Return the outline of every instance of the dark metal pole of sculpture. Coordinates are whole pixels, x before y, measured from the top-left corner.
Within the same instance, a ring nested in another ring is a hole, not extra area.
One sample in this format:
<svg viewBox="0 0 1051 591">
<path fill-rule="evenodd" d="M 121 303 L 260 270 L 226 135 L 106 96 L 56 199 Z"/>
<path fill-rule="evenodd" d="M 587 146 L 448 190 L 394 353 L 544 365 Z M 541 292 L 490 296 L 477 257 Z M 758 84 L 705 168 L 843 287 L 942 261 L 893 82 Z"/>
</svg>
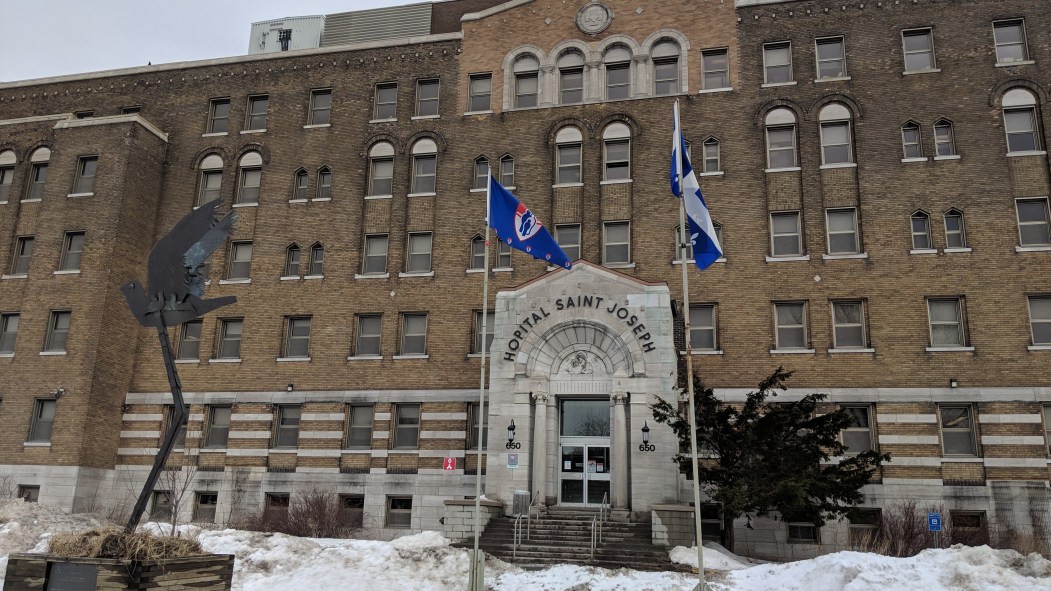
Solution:
<svg viewBox="0 0 1051 591">
<path fill-rule="evenodd" d="M 160 341 L 166 371 L 172 394 L 173 410 L 152 468 L 129 518 L 125 531 L 132 532 L 141 519 L 152 492 L 172 450 L 179 430 L 186 425 L 188 415 L 171 348 L 167 327 L 191 321 L 210 311 L 235 302 L 234 296 L 202 300 L 206 278 L 200 273 L 209 257 L 229 237 L 235 217 L 232 211 L 217 221 L 214 213 L 220 202 L 214 201 L 200 207 L 183 218 L 152 248 L 148 261 L 148 289 L 144 292 L 137 282 L 131 281 L 121 287 L 130 309 L 142 325 L 155 327 Z"/>
</svg>

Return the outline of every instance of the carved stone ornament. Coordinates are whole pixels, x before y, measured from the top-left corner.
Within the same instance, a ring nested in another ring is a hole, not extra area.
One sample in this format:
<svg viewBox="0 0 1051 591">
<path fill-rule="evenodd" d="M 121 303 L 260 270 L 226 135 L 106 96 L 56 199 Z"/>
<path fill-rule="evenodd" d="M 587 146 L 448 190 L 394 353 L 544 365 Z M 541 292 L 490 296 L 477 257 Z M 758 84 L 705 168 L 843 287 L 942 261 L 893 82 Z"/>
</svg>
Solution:
<svg viewBox="0 0 1051 591">
<path fill-rule="evenodd" d="M 558 373 L 572 375 L 592 375 L 596 373 L 606 374 L 606 368 L 600 359 L 592 353 L 582 351 L 578 351 L 565 358 L 562 362 Z"/>
<path fill-rule="evenodd" d="M 601 32 L 608 28 L 612 21 L 613 16 L 611 11 L 606 5 L 599 3 L 591 3 L 581 8 L 577 15 L 576 22 L 579 29 L 584 33 L 593 35 Z"/>
</svg>

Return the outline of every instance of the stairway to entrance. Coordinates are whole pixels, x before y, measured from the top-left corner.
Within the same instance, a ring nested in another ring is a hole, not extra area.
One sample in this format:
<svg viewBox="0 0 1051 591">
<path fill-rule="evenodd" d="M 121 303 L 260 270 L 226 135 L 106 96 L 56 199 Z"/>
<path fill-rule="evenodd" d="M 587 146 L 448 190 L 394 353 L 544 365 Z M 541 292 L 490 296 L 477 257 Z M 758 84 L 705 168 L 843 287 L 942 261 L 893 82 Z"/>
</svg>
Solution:
<svg viewBox="0 0 1051 591">
<path fill-rule="evenodd" d="M 602 529 L 602 541 L 596 545 L 595 556 L 591 557 L 592 522 L 598 515 L 598 510 L 551 508 L 540 518 L 531 520 L 529 538 L 523 533 L 521 542 L 516 550 L 514 546 L 514 517 L 502 517 L 491 520 L 480 538 L 480 547 L 497 558 L 524 568 L 538 568 L 567 563 L 614 569 L 623 567 L 646 571 L 667 570 L 689 571 L 689 567 L 673 564 L 668 557 L 668 548 L 651 544 L 651 527 L 649 523 L 634 523 L 623 520 L 610 520 L 608 513 Z M 468 540 L 458 545 L 471 546 Z M 523 517 L 522 528 L 526 524 Z"/>
</svg>

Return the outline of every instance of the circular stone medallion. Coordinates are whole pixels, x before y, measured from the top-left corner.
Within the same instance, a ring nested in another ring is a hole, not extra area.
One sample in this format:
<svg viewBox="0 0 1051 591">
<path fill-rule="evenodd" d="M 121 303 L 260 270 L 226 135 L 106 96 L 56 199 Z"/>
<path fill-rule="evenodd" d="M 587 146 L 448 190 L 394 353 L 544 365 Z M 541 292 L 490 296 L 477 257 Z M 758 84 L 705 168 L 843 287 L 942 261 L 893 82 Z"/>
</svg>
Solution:
<svg viewBox="0 0 1051 591">
<path fill-rule="evenodd" d="M 587 34 L 596 34 L 601 32 L 607 28 L 611 23 L 612 19 L 612 14 L 609 8 L 603 4 L 597 3 L 592 3 L 582 7 L 578 13 L 576 21 L 578 28 L 583 32 Z"/>
</svg>

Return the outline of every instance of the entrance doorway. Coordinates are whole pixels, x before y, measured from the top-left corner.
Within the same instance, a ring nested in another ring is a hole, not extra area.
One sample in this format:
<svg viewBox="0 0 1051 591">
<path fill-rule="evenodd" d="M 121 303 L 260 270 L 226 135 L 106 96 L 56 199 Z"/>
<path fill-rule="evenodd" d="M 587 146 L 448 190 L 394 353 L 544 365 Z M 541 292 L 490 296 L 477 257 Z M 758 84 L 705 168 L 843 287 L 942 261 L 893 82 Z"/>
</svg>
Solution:
<svg viewBox="0 0 1051 591">
<path fill-rule="evenodd" d="M 559 505 L 576 506 L 599 506 L 604 500 L 608 503 L 611 489 L 610 406 L 608 398 L 579 400 L 569 399 L 560 401 L 559 501 Z"/>
</svg>

